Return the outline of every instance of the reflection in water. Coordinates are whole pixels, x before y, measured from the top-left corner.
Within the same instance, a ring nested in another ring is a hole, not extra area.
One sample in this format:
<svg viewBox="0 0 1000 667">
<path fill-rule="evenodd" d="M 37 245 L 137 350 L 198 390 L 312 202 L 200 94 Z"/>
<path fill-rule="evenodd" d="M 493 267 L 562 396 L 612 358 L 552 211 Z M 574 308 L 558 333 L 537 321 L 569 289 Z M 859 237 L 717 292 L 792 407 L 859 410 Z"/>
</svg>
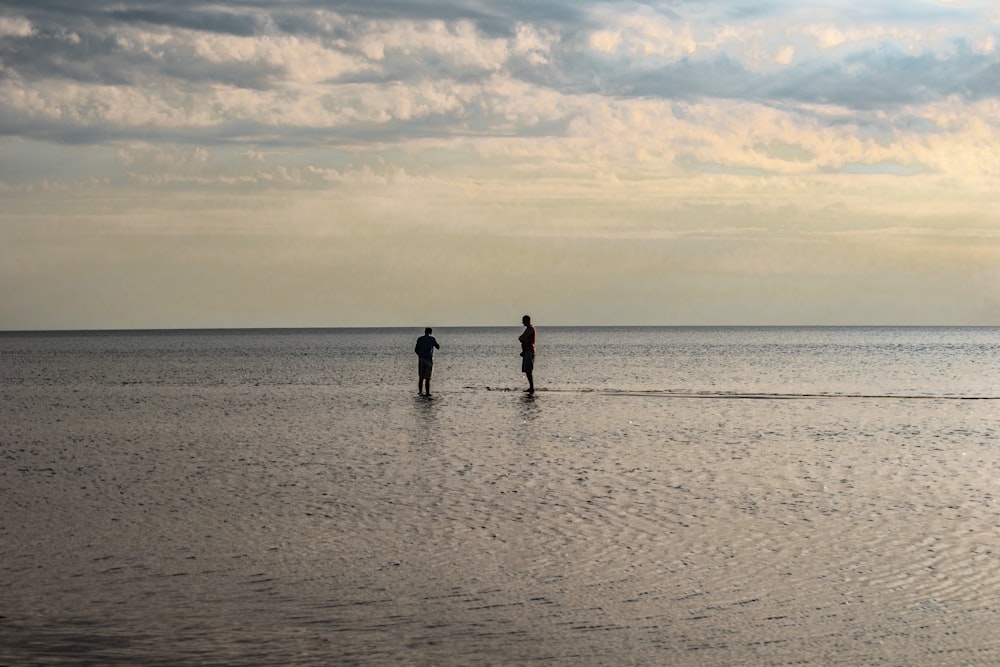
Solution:
<svg viewBox="0 0 1000 667">
<path fill-rule="evenodd" d="M 539 403 L 536 400 L 536 394 L 526 392 L 522 394 L 522 397 L 520 403 L 520 413 L 524 422 L 530 421 L 538 417 L 540 409 Z"/>
<path fill-rule="evenodd" d="M 415 414 L 422 420 L 433 420 L 436 415 L 434 408 L 435 398 L 432 396 L 423 396 L 419 395 L 414 397 Z"/>
<path fill-rule="evenodd" d="M 411 441 L 412 445 L 427 445 L 435 443 L 438 439 L 438 412 L 435 398 L 431 396 L 423 396 L 419 395 L 413 397 L 413 403 L 414 426 Z"/>
</svg>

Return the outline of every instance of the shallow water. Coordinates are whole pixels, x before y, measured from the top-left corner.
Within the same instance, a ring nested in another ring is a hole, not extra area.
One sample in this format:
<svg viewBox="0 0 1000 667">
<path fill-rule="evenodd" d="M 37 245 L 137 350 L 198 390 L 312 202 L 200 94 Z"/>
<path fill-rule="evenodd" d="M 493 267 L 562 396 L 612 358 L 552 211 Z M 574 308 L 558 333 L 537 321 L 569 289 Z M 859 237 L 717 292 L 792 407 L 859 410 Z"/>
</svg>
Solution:
<svg viewBox="0 0 1000 667">
<path fill-rule="evenodd" d="M 522 394 L 515 329 L 440 329 L 433 400 L 416 396 L 415 330 L 384 330 L 0 336 L 0 504 L 0 586 L 0 664 L 418 664 L 941 665 L 1000 664 L 1000 508 L 996 481 L 999 471 L 1000 329 L 547 329 L 540 326 L 535 397 Z"/>
</svg>

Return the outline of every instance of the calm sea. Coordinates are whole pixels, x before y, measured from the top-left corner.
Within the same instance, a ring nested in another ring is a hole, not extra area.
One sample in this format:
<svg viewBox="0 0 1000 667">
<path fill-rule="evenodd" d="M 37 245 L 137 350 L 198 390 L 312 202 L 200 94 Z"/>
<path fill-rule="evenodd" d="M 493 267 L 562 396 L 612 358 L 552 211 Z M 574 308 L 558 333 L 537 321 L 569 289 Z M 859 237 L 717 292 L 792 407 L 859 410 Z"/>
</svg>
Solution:
<svg viewBox="0 0 1000 667">
<path fill-rule="evenodd" d="M 194 331 L 0 334 L 0 664 L 340 664 L 996 665 L 1000 655 L 1000 328 L 552 328 L 539 325 L 534 397 L 524 394 L 517 339 L 520 328 L 439 328 L 432 398 L 418 397 L 415 341 L 423 327 L 405 329 Z"/>
</svg>

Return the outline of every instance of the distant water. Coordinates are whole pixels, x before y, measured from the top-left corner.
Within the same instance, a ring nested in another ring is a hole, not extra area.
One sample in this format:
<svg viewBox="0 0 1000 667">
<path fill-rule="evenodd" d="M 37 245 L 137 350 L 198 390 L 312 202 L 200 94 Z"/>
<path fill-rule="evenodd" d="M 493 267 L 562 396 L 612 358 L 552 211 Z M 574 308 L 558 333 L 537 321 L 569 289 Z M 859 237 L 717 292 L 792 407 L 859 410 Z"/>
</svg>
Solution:
<svg viewBox="0 0 1000 667">
<path fill-rule="evenodd" d="M 1000 328 L 539 328 L 535 397 L 524 395 L 516 328 L 439 328 L 432 399 L 418 397 L 413 345 L 423 326 L 408 329 L 201 331 L 0 334 L 0 664 L 357 664 L 1000 665 L 1000 439 Z"/>
</svg>

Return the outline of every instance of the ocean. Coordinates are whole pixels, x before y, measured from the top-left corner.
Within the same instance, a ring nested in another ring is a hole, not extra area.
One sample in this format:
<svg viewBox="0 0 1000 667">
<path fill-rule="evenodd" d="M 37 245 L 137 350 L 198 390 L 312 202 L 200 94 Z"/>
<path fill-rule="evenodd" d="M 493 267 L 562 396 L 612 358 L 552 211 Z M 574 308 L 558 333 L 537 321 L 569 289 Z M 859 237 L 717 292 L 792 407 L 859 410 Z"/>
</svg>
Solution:
<svg viewBox="0 0 1000 667">
<path fill-rule="evenodd" d="M 434 328 L 439 343 L 430 398 L 418 396 L 414 344 L 424 325 L 408 329 L 265 330 L 0 333 L 0 665 L 188 665 L 999 665 L 1000 648 L 1000 328 L 658 328 L 546 327 L 539 321 L 534 395 L 524 394 L 517 339 L 522 328 Z"/>
</svg>

